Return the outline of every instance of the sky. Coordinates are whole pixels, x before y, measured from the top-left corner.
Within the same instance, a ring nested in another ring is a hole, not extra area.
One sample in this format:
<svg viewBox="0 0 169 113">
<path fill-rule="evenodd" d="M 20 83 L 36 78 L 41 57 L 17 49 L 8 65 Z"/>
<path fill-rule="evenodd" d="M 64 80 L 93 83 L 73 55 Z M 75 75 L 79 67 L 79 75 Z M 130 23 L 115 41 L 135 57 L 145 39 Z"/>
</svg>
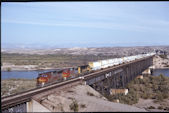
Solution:
<svg viewBox="0 0 169 113">
<path fill-rule="evenodd" d="M 69 47 L 100 47 L 123 46 L 141 46 L 164 45 L 169 45 L 169 2 L 161 2 L 156 2 L 13 2 L 7 3 L 3 2 L 1 5 L 1 47 L 47 47 L 56 47 L 60 48 Z"/>
</svg>

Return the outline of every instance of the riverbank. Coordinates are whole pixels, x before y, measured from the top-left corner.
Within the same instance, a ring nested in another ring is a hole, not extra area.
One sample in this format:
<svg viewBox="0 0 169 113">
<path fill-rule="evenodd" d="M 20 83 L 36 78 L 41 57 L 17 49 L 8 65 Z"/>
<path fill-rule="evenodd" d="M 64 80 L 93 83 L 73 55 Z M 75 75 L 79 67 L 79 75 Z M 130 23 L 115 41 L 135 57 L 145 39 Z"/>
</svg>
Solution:
<svg viewBox="0 0 169 113">
<path fill-rule="evenodd" d="M 168 55 L 164 57 L 160 56 L 161 55 L 156 55 L 153 59 L 153 65 L 154 69 L 162 69 L 169 68 L 169 55 Z"/>
<path fill-rule="evenodd" d="M 57 69 L 55 68 L 47 67 L 41 68 L 37 65 L 16 65 L 9 63 L 3 63 L 3 66 L 1 66 L 1 71 L 31 71 L 44 70 Z"/>
<path fill-rule="evenodd" d="M 1 66 L 1 71 L 10 71 L 8 72 L 13 71 L 32 71 L 47 70 L 55 70 L 62 69 L 62 68 L 48 67 L 39 67 L 39 65 L 16 65 L 9 63 L 3 63 L 3 66 Z M 65 66 L 64 68 L 66 68 Z"/>
</svg>

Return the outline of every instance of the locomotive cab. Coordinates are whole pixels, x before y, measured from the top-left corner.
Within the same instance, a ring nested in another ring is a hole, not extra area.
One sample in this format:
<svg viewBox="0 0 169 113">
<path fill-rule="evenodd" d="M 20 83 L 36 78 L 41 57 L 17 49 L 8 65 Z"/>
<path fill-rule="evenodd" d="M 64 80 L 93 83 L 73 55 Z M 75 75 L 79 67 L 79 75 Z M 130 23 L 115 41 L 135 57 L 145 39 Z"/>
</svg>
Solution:
<svg viewBox="0 0 169 113">
<path fill-rule="evenodd" d="M 37 86 L 44 86 L 44 84 L 48 82 L 48 76 L 44 74 L 39 74 L 39 76 L 37 78 Z"/>
</svg>

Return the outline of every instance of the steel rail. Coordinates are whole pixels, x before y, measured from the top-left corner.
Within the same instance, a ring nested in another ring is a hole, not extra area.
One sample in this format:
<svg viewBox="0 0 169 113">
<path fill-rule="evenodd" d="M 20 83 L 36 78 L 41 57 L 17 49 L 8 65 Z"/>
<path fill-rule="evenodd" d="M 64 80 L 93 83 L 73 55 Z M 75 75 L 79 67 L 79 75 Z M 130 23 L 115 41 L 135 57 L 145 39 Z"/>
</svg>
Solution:
<svg viewBox="0 0 169 113">
<path fill-rule="evenodd" d="M 19 93 L 20 94 L 11 95 L 7 97 L 3 97 L 1 101 L 1 108 L 2 110 L 16 105 L 19 104 L 23 103 L 24 102 L 30 101 L 31 97 L 39 93 L 41 93 L 48 90 L 55 88 L 59 88 L 58 87 L 72 83 L 73 83 L 80 80 L 79 78 L 74 78 L 76 79 L 71 79 L 60 83 L 54 84 L 47 86 L 35 89 L 34 89 L 27 91 Z"/>
</svg>

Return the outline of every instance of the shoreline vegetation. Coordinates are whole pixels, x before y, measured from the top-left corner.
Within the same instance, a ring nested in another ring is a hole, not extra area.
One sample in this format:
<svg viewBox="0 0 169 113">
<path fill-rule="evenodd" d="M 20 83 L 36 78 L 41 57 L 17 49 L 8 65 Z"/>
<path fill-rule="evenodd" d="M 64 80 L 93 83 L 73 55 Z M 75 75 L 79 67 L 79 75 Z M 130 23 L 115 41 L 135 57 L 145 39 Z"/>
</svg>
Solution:
<svg viewBox="0 0 169 113">
<path fill-rule="evenodd" d="M 126 95 L 122 94 L 110 95 L 105 95 L 109 101 L 113 101 L 117 99 L 119 99 L 119 102 L 125 104 L 127 104 L 139 107 L 144 108 L 149 111 L 157 110 L 168 111 L 169 111 L 169 77 L 165 76 L 161 74 L 162 75 L 156 76 L 151 76 L 153 75 L 148 76 L 144 76 L 143 79 L 136 78 L 129 83 L 126 88 L 129 90 L 128 94 Z M 145 102 L 146 104 L 147 100 L 150 101 L 148 105 L 144 104 L 143 106 L 142 103 Z"/>
</svg>

